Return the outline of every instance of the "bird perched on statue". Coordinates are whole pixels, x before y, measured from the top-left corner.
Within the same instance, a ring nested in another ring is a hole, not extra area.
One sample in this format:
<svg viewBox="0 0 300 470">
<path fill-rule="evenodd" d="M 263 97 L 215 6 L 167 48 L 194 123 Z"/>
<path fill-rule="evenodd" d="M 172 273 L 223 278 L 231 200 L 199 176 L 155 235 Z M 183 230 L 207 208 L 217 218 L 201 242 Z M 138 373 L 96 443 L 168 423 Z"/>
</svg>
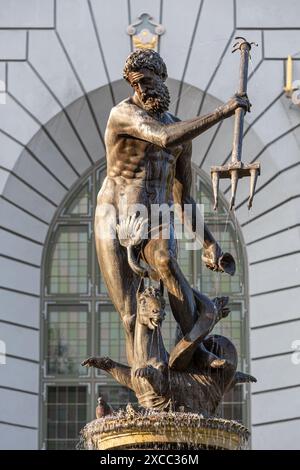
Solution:
<svg viewBox="0 0 300 470">
<path fill-rule="evenodd" d="M 96 417 L 97 419 L 102 418 L 113 413 L 113 409 L 112 408 L 103 398 L 104 397 L 99 397 L 97 401 L 98 401 L 98 405 L 96 408 Z"/>
</svg>

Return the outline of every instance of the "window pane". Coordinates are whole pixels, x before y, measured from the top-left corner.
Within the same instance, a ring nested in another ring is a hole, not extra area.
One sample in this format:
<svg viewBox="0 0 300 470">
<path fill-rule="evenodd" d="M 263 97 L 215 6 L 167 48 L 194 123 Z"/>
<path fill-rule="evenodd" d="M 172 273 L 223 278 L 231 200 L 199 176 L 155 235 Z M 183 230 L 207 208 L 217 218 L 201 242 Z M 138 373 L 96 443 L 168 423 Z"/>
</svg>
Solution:
<svg viewBox="0 0 300 470">
<path fill-rule="evenodd" d="M 65 211 L 65 214 L 72 215 L 89 215 L 90 211 L 90 207 L 92 202 L 88 184 L 86 184 L 75 196 L 67 207 Z"/>
<path fill-rule="evenodd" d="M 87 306 L 82 305 L 78 306 L 54 305 L 56 306 L 49 305 L 47 315 L 47 338 L 46 355 L 45 355 L 47 375 L 62 375 L 66 376 L 79 375 L 83 375 L 87 374 L 87 369 L 82 367 L 80 364 L 85 358 L 89 356 L 88 333 L 88 319 Z"/>
<path fill-rule="evenodd" d="M 87 293 L 88 289 L 88 245 L 89 241 L 88 230 L 88 226 L 63 225 L 59 226 L 53 238 L 49 271 L 48 286 L 50 293 L 64 294 L 83 293 Z"/>
<path fill-rule="evenodd" d="M 124 329 L 121 321 L 119 315 L 111 305 L 99 305 L 98 310 L 98 322 L 97 328 L 99 341 L 97 340 L 99 356 L 109 356 L 110 358 L 119 362 L 127 364 L 125 349 L 125 340 Z"/>
<path fill-rule="evenodd" d="M 243 360 L 245 357 L 245 344 L 243 338 L 244 325 L 243 320 L 241 314 L 241 304 L 228 304 L 231 311 L 227 317 L 223 319 L 217 324 L 213 330 L 212 334 L 219 334 L 224 336 L 228 338 L 233 343 L 237 350 L 238 358 L 238 370 L 243 371 Z"/>
<path fill-rule="evenodd" d="M 239 421 L 245 425 L 247 422 L 247 411 L 246 402 L 243 396 L 243 388 L 246 385 L 237 385 L 228 393 L 224 396 L 224 400 L 219 407 L 217 411 L 216 415 L 226 419 Z"/>
<path fill-rule="evenodd" d="M 47 386 L 46 418 L 47 417 L 46 423 L 47 427 L 46 436 L 46 448 L 51 450 L 68 449 L 75 449 L 79 439 L 79 433 L 87 421 L 87 386 Z"/>
</svg>

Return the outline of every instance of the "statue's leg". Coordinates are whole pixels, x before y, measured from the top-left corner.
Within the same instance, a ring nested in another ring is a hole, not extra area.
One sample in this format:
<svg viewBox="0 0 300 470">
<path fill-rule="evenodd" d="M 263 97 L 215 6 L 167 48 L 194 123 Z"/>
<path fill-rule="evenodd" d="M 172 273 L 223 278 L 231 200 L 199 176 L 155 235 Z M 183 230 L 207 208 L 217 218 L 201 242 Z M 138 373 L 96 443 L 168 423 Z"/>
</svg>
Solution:
<svg viewBox="0 0 300 470">
<path fill-rule="evenodd" d="M 197 319 L 197 308 L 193 291 L 181 270 L 176 259 L 176 247 L 175 240 L 169 239 L 154 238 L 148 240 L 143 249 L 143 256 L 145 260 L 151 267 L 155 273 L 158 279 L 162 280 L 164 285 L 168 291 L 172 311 L 175 319 L 180 326 L 183 335 L 189 332 Z"/>
<path fill-rule="evenodd" d="M 216 310 L 212 301 L 205 296 L 202 296 L 202 303 L 199 298 L 195 299 L 195 294 L 181 270 L 176 259 L 176 249 L 175 240 L 170 237 L 170 239 L 155 238 L 148 240 L 143 250 L 143 255 L 146 261 L 152 268 L 155 272 L 158 278 L 162 280 L 168 291 L 171 308 L 175 319 L 179 325 L 182 335 L 184 336 L 172 351 L 169 364 L 178 370 L 185 369 L 192 359 L 194 353 L 199 345 L 204 365 L 211 364 L 215 367 L 222 365 L 217 362 L 212 363 L 218 359 L 212 354 L 207 351 L 203 345 L 199 344 L 209 332 L 214 325 L 216 314 Z"/>
<path fill-rule="evenodd" d="M 109 295 L 116 309 L 119 313 L 123 322 L 126 340 L 126 351 L 128 364 L 132 366 L 133 358 L 133 339 L 136 310 L 136 293 L 139 281 L 139 277 L 130 268 L 127 261 L 127 253 L 125 248 L 120 245 L 118 239 L 100 239 L 96 237 L 96 247 L 100 269 L 108 290 Z"/>
</svg>

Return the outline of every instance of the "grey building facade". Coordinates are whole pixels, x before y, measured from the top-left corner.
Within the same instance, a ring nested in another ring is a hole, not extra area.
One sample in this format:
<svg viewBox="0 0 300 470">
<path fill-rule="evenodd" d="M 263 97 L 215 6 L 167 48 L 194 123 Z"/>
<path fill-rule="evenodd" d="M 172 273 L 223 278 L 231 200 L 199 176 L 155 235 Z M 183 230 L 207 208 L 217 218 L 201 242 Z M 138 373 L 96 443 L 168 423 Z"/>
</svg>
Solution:
<svg viewBox="0 0 300 470">
<path fill-rule="evenodd" d="M 4 449 L 36 449 L 47 446 L 50 433 L 62 440 L 75 431 L 67 424 L 75 422 L 79 426 L 92 416 L 82 411 L 86 396 L 105 383 L 103 377 L 81 376 L 71 363 L 47 364 L 45 342 L 50 352 L 65 346 L 61 338 L 66 330 L 74 361 L 89 352 L 84 342 L 93 326 L 99 332 L 92 337 L 92 347 L 100 342 L 108 349 L 106 341 L 116 322 L 105 295 L 105 287 L 93 290 L 101 281 L 92 252 L 92 204 L 104 173 L 103 165 L 105 154 L 103 137 L 110 108 L 130 93 L 130 89 L 121 78 L 124 61 L 136 43 L 126 30 L 142 13 L 148 13 L 156 24 L 163 25 L 149 37 L 167 63 L 172 112 L 184 119 L 207 113 L 228 100 L 237 87 L 239 56 L 230 52 L 236 35 L 258 43 L 252 54 L 248 94 L 254 107 L 246 117 L 243 154 L 244 162 L 260 160 L 262 168 L 252 211 L 248 212 L 246 202 L 250 184 L 245 179 L 239 184 L 235 215 L 231 216 L 232 237 L 224 241 L 240 252 L 241 266 L 239 284 L 220 284 L 232 294 L 236 311 L 241 304 L 238 327 L 242 333 L 235 338 L 242 343 L 245 365 L 258 380 L 249 390 L 245 388 L 237 401 L 246 411 L 237 411 L 251 425 L 252 449 L 299 449 L 300 419 L 300 325 L 299 315 L 300 273 L 299 147 L 300 143 L 300 108 L 284 92 L 286 59 L 289 54 L 293 59 L 293 80 L 300 79 L 300 3 L 296 0 L 112 0 L 0 0 L 0 226 L 1 277 L 0 332 L 1 348 L 6 350 L 6 364 L 0 364 L 0 446 Z M 234 120 L 229 119 L 193 141 L 194 189 L 204 203 L 208 197 L 210 165 L 223 163 L 230 155 Z M 187 274 L 197 285 L 197 260 L 186 260 L 182 254 Z M 65 428 L 46 429 L 53 412 L 57 420 L 68 410 L 64 418 Z M 213 228 L 222 232 L 223 212 L 214 216 L 207 210 Z M 121 356 L 122 333 L 117 333 L 110 338 L 120 348 L 110 352 Z M 59 340 L 47 333 L 47 328 L 60 321 L 60 326 L 50 330 L 62 334 Z M 229 195 L 227 182 L 222 187 L 224 213 Z M 77 403 L 76 420 L 72 416 L 74 399 Z M 114 400 L 114 389 L 108 389 L 109 396 Z M 68 279 L 65 287 L 61 279 L 64 274 Z M 229 333 L 235 332 L 233 322 Z"/>
</svg>

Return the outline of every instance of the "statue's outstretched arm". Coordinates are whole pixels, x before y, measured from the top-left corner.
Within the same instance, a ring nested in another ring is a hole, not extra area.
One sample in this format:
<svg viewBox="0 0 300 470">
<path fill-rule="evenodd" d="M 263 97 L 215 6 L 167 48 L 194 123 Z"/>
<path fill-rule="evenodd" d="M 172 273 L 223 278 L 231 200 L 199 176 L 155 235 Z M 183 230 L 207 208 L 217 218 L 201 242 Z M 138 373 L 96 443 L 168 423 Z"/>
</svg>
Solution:
<svg viewBox="0 0 300 470">
<path fill-rule="evenodd" d="M 218 108 L 213 112 L 204 116 L 200 116 L 184 121 L 179 121 L 168 124 L 162 123 L 151 116 L 143 109 L 132 103 L 123 102 L 112 109 L 109 119 L 108 126 L 113 128 L 114 131 L 120 135 L 132 136 L 132 137 L 152 143 L 162 148 L 166 148 L 192 140 L 222 120 L 234 114 L 235 109 L 242 106 L 247 107 L 245 99 L 235 96 L 226 104 Z"/>
<path fill-rule="evenodd" d="M 179 218 L 185 223 L 187 227 L 191 232 L 196 233 L 197 240 L 202 244 L 205 249 L 216 242 L 212 234 L 203 220 L 203 216 L 200 211 L 195 201 L 190 195 L 192 182 L 192 170 L 191 166 L 192 150 L 192 142 L 188 141 L 184 146 L 183 150 L 176 163 L 176 171 L 173 192 L 174 202 L 177 206 Z M 203 233 L 195 231 L 197 227 L 196 223 L 197 217 L 200 222 L 200 228 L 204 228 Z M 190 205 L 190 211 L 185 211 L 185 205 Z"/>
</svg>

